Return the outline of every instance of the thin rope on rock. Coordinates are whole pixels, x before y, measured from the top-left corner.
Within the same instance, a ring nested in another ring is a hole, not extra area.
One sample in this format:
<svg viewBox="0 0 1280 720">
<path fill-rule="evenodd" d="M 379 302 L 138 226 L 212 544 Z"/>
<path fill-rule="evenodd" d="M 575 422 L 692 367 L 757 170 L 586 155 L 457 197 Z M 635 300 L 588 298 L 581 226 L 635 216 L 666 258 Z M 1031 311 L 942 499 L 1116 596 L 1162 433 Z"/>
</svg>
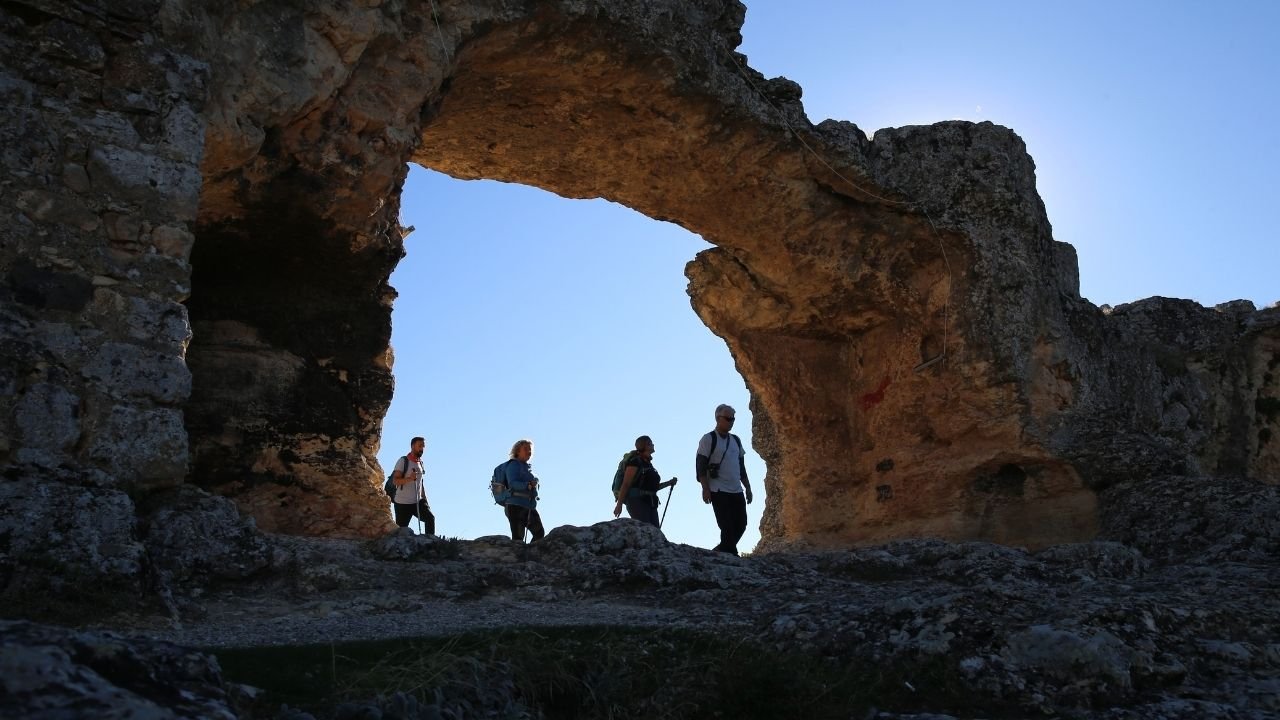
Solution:
<svg viewBox="0 0 1280 720">
<path fill-rule="evenodd" d="M 445 42 L 439 18 L 439 12 L 435 0 L 430 0 L 432 14 L 437 36 L 441 49 L 445 56 L 447 61 L 452 62 L 451 55 Z"/>
</svg>

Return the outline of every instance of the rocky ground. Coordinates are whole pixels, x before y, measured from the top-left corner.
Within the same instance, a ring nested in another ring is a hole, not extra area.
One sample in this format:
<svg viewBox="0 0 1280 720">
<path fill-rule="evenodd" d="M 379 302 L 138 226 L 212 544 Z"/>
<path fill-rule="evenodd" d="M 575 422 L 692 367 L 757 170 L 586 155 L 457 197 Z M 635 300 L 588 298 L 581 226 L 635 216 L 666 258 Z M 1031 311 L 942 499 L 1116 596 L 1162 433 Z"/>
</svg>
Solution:
<svg viewBox="0 0 1280 720">
<path fill-rule="evenodd" d="M 1280 494 L 1275 486 L 1181 477 L 1114 487 L 1106 492 L 1106 540 L 1029 551 L 990 544 L 915 539 L 839 552 L 792 547 L 736 558 L 666 541 L 656 529 L 629 520 L 555 529 L 539 544 L 518 548 L 499 536 L 462 541 L 399 533 L 371 542 L 308 539 L 241 532 L 208 539 L 204 554 L 163 570 L 163 601 L 116 613 L 91 630 L 6 622 L 0 714 L 9 717 L 136 717 L 214 717 L 259 716 L 245 710 L 242 688 L 222 679 L 214 659 L 187 648 L 254 647 L 409 637 L 455 636 L 470 630 L 577 626 L 650 627 L 656 635 L 682 629 L 742 638 L 762 649 L 861 667 L 878 667 L 902 686 L 893 704 L 900 710 L 943 717 L 1280 718 Z M 431 717 L 426 699 L 410 713 L 401 694 L 397 712 L 384 697 L 333 716 Z M 240 580 L 214 562 L 218 559 L 249 569 Z M 171 526 L 167 542 L 184 543 L 183 529 Z M 295 711 L 272 709 L 280 717 L 303 717 Z"/>
</svg>

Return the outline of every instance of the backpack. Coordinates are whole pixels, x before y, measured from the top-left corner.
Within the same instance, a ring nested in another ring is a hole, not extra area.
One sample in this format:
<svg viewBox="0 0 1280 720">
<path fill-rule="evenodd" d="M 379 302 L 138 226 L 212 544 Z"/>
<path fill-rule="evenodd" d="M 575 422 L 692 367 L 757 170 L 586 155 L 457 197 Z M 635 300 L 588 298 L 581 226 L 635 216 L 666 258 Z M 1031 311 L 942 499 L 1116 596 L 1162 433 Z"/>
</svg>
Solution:
<svg viewBox="0 0 1280 720">
<path fill-rule="evenodd" d="M 495 467 L 491 480 L 490 489 L 495 504 L 504 506 L 511 496 L 511 492 L 506 482 L 505 468 L 507 463 L 505 462 Z"/>
<path fill-rule="evenodd" d="M 718 435 L 714 430 L 708 433 L 711 437 L 711 442 L 707 457 L 709 462 L 713 455 L 717 445 L 718 439 Z M 729 437 L 736 441 L 739 447 L 740 455 L 745 455 L 745 450 L 739 437 L 733 433 L 729 433 Z M 723 464 L 726 458 L 722 457 L 720 464 Z"/>
<path fill-rule="evenodd" d="M 615 501 L 619 500 L 620 493 L 628 461 L 636 455 L 637 451 L 633 450 L 624 454 L 618 465 L 612 481 L 612 491 Z M 633 483 L 633 488 L 638 488 L 638 484 Z M 640 479 L 637 475 L 636 482 Z"/>
<path fill-rule="evenodd" d="M 389 474 L 383 488 L 384 491 L 389 498 L 393 502 L 398 489 L 394 482 L 394 470 L 405 457 L 400 458 L 402 459 L 398 459 L 393 467 L 393 472 Z M 405 469 L 407 471 L 407 463 Z"/>
</svg>

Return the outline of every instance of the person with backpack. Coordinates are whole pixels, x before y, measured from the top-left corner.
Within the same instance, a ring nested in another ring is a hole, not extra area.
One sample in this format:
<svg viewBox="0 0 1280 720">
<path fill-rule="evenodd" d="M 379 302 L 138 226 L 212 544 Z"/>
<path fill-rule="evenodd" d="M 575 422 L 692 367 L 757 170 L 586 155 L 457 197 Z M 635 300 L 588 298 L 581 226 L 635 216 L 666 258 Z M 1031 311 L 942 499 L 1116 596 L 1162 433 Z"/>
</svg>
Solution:
<svg viewBox="0 0 1280 720">
<path fill-rule="evenodd" d="M 425 490 L 425 472 L 421 457 L 425 450 L 425 441 L 423 437 L 414 437 L 411 441 L 410 453 L 400 458 L 395 464 L 391 479 L 395 489 L 393 500 L 396 524 L 400 527 L 408 527 L 412 518 L 417 517 L 422 522 L 424 534 L 435 535 L 435 518 L 430 509 Z"/>
<path fill-rule="evenodd" d="M 615 475 L 615 496 L 616 502 L 613 513 L 615 518 L 620 516 L 624 503 L 631 518 L 660 527 L 660 521 L 657 509 L 659 504 L 658 493 L 661 489 L 672 486 L 678 481 L 674 478 L 666 483 L 660 482 L 660 476 L 652 464 L 652 457 L 655 450 L 655 445 L 648 435 L 642 435 L 635 440 L 635 451 L 625 454 L 618 471 L 622 476 Z"/>
<path fill-rule="evenodd" d="M 745 465 L 745 450 L 740 439 L 730 431 L 736 416 L 735 409 L 725 403 L 715 409 L 716 427 L 699 440 L 696 458 L 696 475 L 702 487 L 703 502 L 712 505 L 722 540 L 713 550 L 738 555 L 737 543 L 745 532 L 747 525 L 746 505 L 752 502 L 753 496 Z"/>
<path fill-rule="evenodd" d="M 537 491 L 539 480 L 532 472 L 529 462 L 532 455 L 532 441 L 522 438 L 513 444 L 508 462 L 495 468 L 494 479 L 491 484 L 496 501 L 503 503 L 514 543 L 523 543 L 526 530 L 532 534 L 531 543 L 543 539 L 545 532 L 541 518 L 536 508 L 538 497 Z"/>
</svg>

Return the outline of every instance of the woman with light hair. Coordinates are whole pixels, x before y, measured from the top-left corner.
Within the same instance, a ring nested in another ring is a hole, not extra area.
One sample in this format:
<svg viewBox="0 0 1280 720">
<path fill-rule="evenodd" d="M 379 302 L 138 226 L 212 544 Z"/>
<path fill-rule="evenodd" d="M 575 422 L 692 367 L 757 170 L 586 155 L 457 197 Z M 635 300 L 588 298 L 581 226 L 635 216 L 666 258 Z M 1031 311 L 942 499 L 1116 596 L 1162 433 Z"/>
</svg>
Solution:
<svg viewBox="0 0 1280 720">
<path fill-rule="evenodd" d="M 514 443 L 510 452 L 510 459 L 502 466 L 500 475 L 506 487 L 504 506 L 513 541 L 523 544 L 526 531 L 532 534 L 531 542 L 536 542 L 544 537 L 545 531 L 539 514 L 536 508 L 538 497 L 538 478 L 533 474 L 529 463 L 533 450 L 532 440 L 522 439 Z"/>
</svg>

